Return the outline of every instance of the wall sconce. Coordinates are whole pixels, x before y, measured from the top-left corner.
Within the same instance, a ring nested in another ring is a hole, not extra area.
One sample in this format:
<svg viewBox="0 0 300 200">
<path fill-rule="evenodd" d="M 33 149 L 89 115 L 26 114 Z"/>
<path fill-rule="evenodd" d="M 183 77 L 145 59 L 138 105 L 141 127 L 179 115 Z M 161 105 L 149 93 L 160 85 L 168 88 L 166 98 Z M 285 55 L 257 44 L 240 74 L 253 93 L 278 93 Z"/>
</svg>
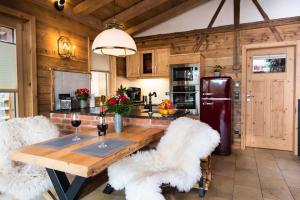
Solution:
<svg viewBox="0 0 300 200">
<path fill-rule="evenodd" d="M 64 8 L 65 0 L 58 0 L 54 2 L 54 6 L 58 11 L 62 11 Z"/>
<path fill-rule="evenodd" d="M 71 59 L 69 58 L 75 57 L 75 52 L 76 46 L 71 43 L 69 39 L 69 38 L 62 36 L 58 39 L 58 53 L 62 58 L 66 58 Z"/>
</svg>

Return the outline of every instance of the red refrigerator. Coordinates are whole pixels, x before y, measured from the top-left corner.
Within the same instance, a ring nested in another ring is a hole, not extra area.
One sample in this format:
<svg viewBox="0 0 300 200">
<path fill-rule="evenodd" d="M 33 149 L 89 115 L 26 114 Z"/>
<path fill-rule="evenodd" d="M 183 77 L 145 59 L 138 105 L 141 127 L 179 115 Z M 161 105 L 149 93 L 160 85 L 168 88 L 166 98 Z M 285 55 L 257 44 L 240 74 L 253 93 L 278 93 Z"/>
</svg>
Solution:
<svg viewBox="0 0 300 200">
<path fill-rule="evenodd" d="M 232 109 L 231 104 L 232 106 L 231 97 L 231 91 L 232 77 L 204 77 L 200 79 L 200 120 L 210 125 L 211 127 L 219 132 L 221 137 L 221 141 L 220 145 L 216 148 L 215 153 L 221 155 L 229 155 L 231 152 L 231 142 L 232 144 L 231 135 L 231 125 L 232 127 L 231 120 L 232 115 L 231 113 Z"/>
</svg>

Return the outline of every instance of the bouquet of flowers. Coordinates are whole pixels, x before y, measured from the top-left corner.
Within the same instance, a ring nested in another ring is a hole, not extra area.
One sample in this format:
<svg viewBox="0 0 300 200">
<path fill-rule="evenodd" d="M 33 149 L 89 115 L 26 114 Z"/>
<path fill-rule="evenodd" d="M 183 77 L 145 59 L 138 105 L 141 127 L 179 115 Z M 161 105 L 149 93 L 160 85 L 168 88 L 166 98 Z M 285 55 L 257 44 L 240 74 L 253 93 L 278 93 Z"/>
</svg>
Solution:
<svg viewBox="0 0 300 200">
<path fill-rule="evenodd" d="M 75 92 L 76 98 L 79 100 L 87 100 L 89 96 L 89 90 L 86 88 L 82 88 L 84 89 L 77 89 Z"/>
<path fill-rule="evenodd" d="M 121 85 L 119 89 L 118 90 L 116 95 L 111 97 L 107 99 L 106 104 L 107 109 L 106 112 L 113 113 L 121 114 L 126 114 L 131 110 L 132 104 L 126 93 L 126 88 Z"/>
</svg>

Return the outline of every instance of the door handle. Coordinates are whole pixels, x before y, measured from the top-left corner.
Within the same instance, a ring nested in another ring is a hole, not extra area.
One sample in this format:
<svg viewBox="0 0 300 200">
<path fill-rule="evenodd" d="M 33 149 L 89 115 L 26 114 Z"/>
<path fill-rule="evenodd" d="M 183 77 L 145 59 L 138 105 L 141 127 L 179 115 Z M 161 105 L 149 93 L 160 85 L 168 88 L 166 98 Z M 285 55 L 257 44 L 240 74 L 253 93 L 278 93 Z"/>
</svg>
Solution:
<svg viewBox="0 0 300 200">
<path fill-rule="evenodd" d="M 254 95 L 247 95 L 247 98 L 254 98 Z"/>
<path fill-rule="evenodd" d="M 203 102 L 203 105 L 214 105 L 214 103 L 212 102 Z"/>
</svg>

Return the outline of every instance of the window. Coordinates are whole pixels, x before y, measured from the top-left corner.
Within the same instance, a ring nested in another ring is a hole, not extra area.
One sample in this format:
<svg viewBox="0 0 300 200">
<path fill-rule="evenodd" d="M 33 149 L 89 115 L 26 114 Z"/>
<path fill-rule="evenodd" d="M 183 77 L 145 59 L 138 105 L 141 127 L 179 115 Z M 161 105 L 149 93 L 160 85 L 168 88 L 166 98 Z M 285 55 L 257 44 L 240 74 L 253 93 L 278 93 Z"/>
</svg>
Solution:
<svg viewBox="0 0 300 200">
<path fill-rule="evenodd" d="M 16 117 L 16 103 L 15 98 L 16 100 L 16 93 L 14 92 L 10 92 L 12 93 L 0 93 L 0 122 L 12 118 Z"/>
<path fill-rule="evenodd" d="M 15 43 L 15 29 L 6 27 L 0 26 L 0 41 L 3 42 L 11 43 Z"/>
<path fill-rule="evenodd" d="M 101 96 L 102 95 L 108 95 L 109 93 L 108 89 L 109 87 L 109 72 L 102 72 L 92 71 L 91 74 L 91 94 L 93 94 L 97 97 Z"/>
<path fill-rule="evenodd" d="M 286 55 L 284 54 L 281 54 L 277 55 L 259 56 L 253 56 L 253 72 L 256 73 L 276 73 L 285 72 L 286 70 Z"/>
<path fill-rule="evenodd" d="M 15 29 L 0 26 L 0 121 L 6 120 L 11 118 L 16 117 L 16 110 L 17 80 L 17 59 L 16 54 L 15 33 Z"/>
</svg>

